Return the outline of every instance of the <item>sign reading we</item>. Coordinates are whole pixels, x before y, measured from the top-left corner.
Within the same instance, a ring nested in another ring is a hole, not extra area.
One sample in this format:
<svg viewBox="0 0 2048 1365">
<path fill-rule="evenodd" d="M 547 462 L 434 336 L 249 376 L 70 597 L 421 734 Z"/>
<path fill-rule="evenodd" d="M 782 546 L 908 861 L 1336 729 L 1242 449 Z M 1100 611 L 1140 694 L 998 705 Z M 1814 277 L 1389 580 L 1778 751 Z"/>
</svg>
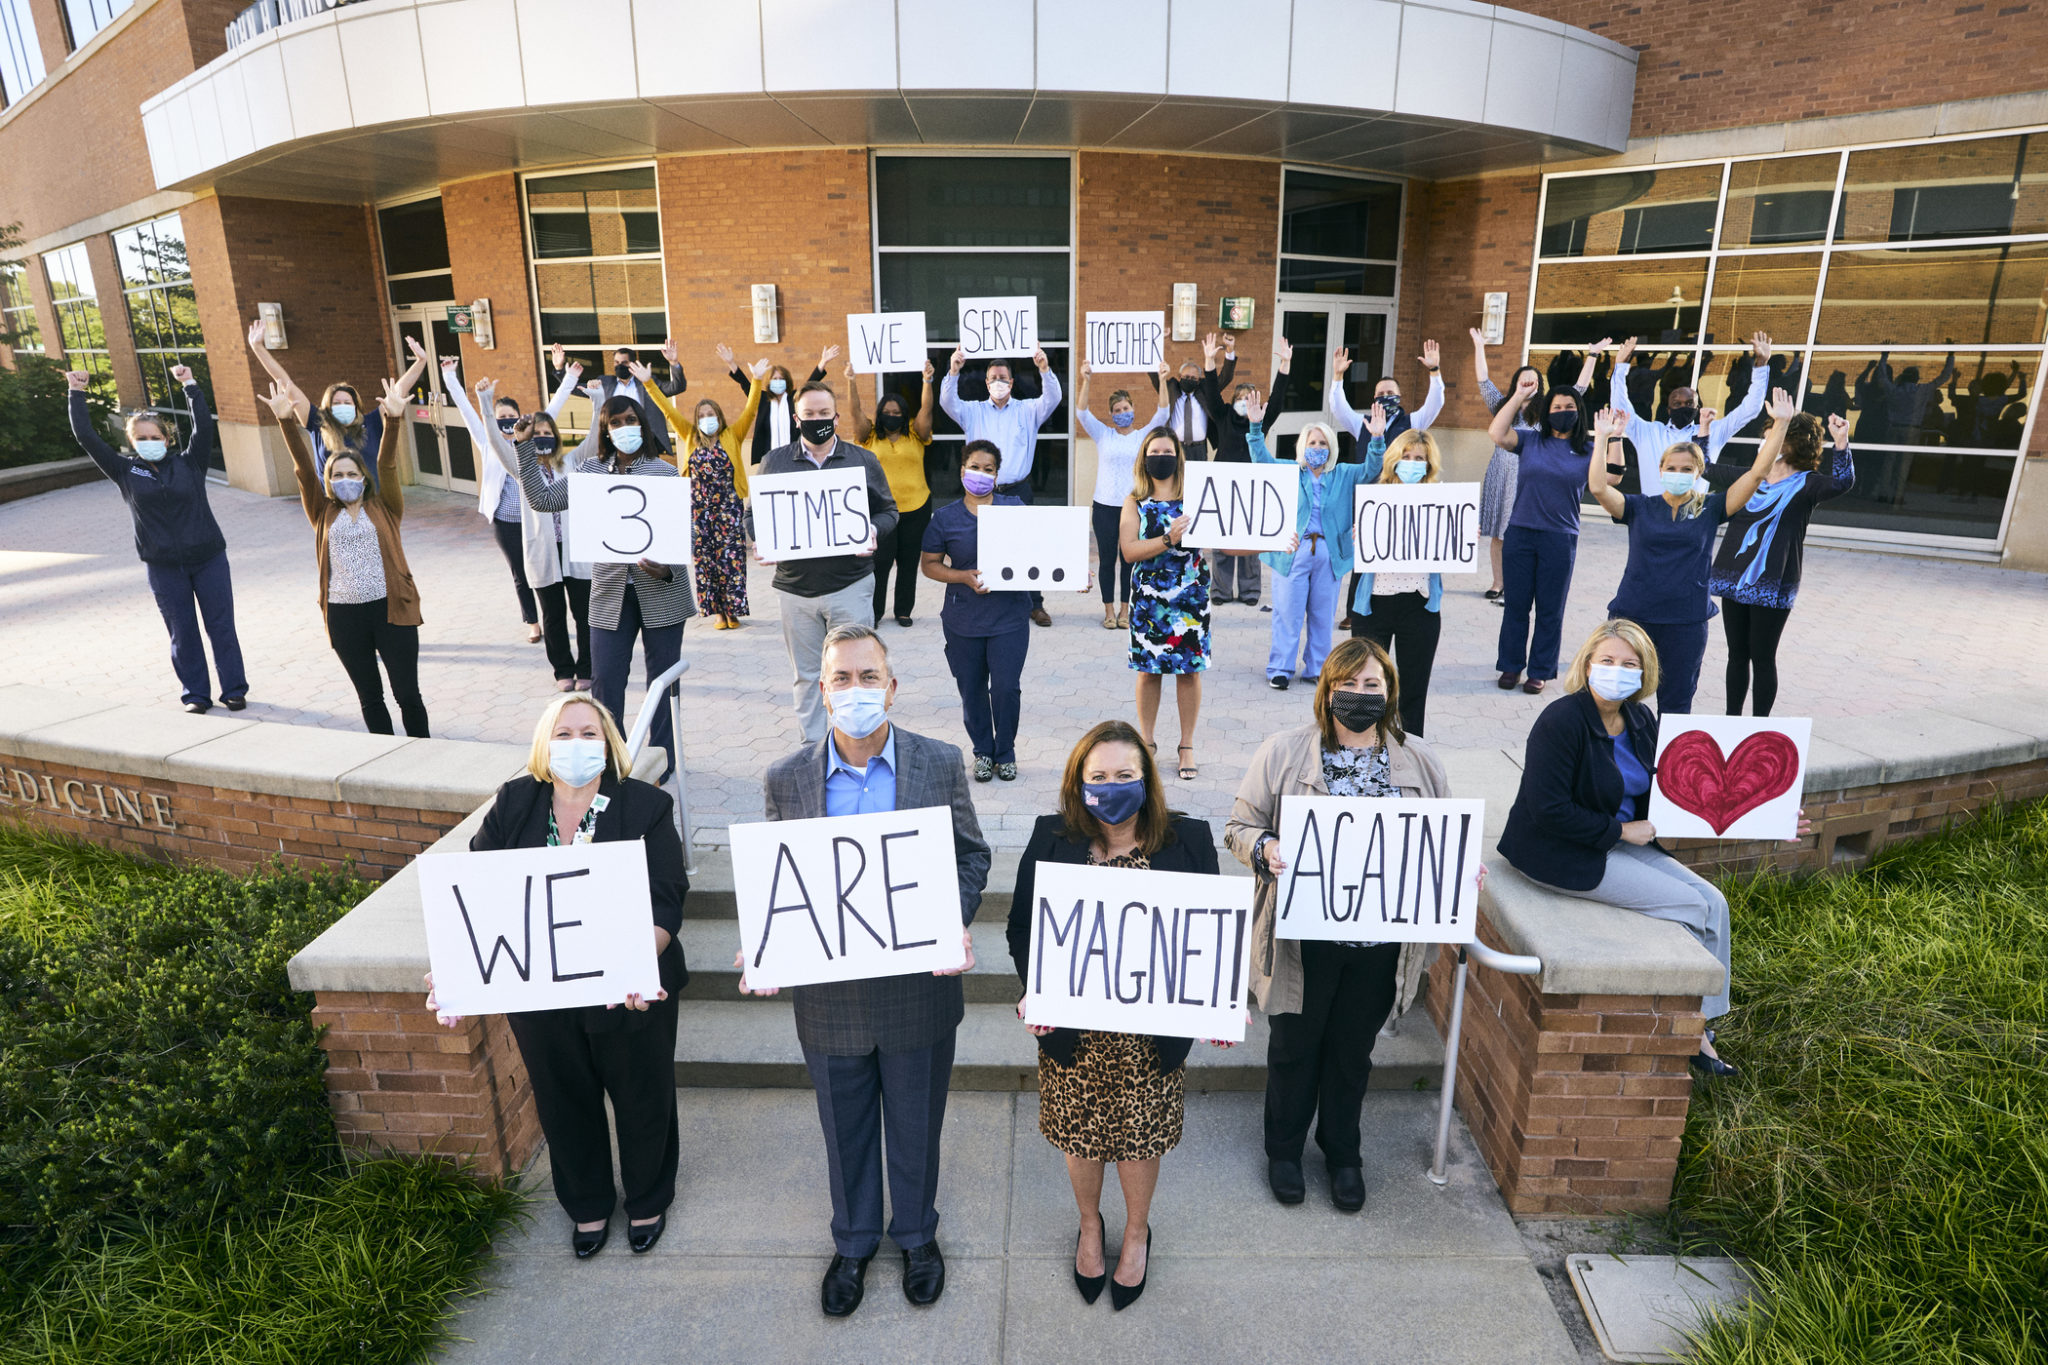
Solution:
<svg viewBox="0 0 2048 1365">
<path fill-rule="evenodd" d="M 662 564 L 687 564 L 693 557 L 691 479 L 572 472 L 568 474 L 568 558 L 575 563 L 634 563 L 644 558 Z"/>
<path fill-rule="evenodd" d="M 865 467 L 857 463 L 828 469 L 752 476 L 749 483 L 754 512 L 754 531 L 761 559 L 775 562 L 849 554 L 868 546 L 875 529 L 869 515 Z"/>
<path fill-rule="evenodd" d="M 1480 800 L 1358 797 L 1283 796 L 1278 837 L 1281 855 L 1289 864 L 1278 880 L 1274 932 L 1281 938 L 1346 941 L 1470 943 L 1476 940 L 1477 872 L 1484 840 L 1484 802 Z"/>
<path fill-rule="evenodd" d="M 847 315 L 849 340 L 848 355 L 854 374 L 864 374 L 921 371 L 926 361 L 926 320 L 922 311 Z"/>
<path fill-rule="evenodd" d="M 735 890 L 746 983 L 760 989 L 958 969 L 966 958 L 950 810 L 944 806 L 861 815 L 735 824 L 730 829 Z"/>
<path fill-rule="evenodd" d="M 1042 862 L 1036 868 L 1024 1007 L 1028 1024 L 1227 1041 L 1243 1040 L 1249 975 L 1247 936 L 1255 884 L 1251 878 Z"/>
<path fill-rule="evenodd" d="M 1354 562 L 1360 572 L 1417 573 L 1476 573 L 1480 484 L 1436 484 L 1360 483 L 1355 490 Z"/>
<path fill-rule="evenodd" d="M 1182 543 L 1191 548 L 1230 550 L 1287 551 L 1296 529 L 1299 475 L 1292 466 L 1199 462 L 1186 465 L 1183 511 L 1191 518 Z"/>
<path fill-rule="evenodd" d="M 443 1013 L 468 1016 L 623 1003 L 629 993 L 653 1000 L 660 990 L 644 844 L 638 841 L 424 855 L 416 862 L 436 999 Z"/>
<path fill-rule="evenodd" d="M 1039 347 L 1035 296 L 959 298 L 958 305 L 959 346 L 964 358 L 1031 356 Z"/>
<path fill-rule="evenodd" d="M 1085 317 L 1087 363 L 1097 373 L 1157 371 L 1160 363 L 1165 332 L 1164 312 L 1159 311 L 1141 312 L 1089 312 Z"/>
</svg>

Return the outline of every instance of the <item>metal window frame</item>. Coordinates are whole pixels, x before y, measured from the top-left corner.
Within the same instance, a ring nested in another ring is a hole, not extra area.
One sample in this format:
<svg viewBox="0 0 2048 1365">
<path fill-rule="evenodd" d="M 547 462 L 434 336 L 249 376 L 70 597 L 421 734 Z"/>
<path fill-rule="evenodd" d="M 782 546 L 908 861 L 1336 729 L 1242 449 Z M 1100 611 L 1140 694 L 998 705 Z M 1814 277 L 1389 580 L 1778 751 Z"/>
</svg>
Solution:
<svg viewBox="0 0 2048 1365">
<path fill-rule="evenodd" d="M 663 289 L 662 304 L 665 326 L 672 336 L 671 309 L 667 286 L 666 253 L 666 217 L 661 193 L 658 161 L 648 158 L 570 166 L 558 166 L 517 174 L 521 245 L 525 260 L 538 374 L 547 375 L 547 349 L 550 344 L 543 337 L 542 318 L 537 279 L 538 265 L 634 263 L 654 262 L 660 265 Z M 528 189 L 531 180 L 601 171 L 645 168 L 654 171 L 659 251 L 651 253 L 537 259 L 534 250 Z M 659 355 L 660 346 L 637 343 L 600 349 L 632 349 L 637 356 L 648 351 Z M 424 196 L 414 196 L 379 207 L 396 206 Z M 432 275 L 444 272 L 431 271 L 422 273 Z"/>
<path fill-rule="evenodd" d="M 1286 305 L 1299 306 L 1305 301 L 1318 299 L 1349 303 L 1377 303 L 1391 301 L 1395 310 L 1390 321 L 1390 340 L 1399 324 L 1398 303 L 1404 279 L 1401 257 L 1405 256 L 1407 216 L 1411 201 L 1412 182 L 1404 177 L 1282 162 L 1274 231 L 1275 266 L 1272 292 L 1276 309 Z M 1323 256 L 1283 251 L 1287 175 L 1296 171 L 1333 178 L 1397 186 L 1401 192 L 1395 258 Z M 1282 259 L 1292 259 L 1393 266 L 1396 271 L 1391 294 L 1313 294 L 1296 291 L 1283 294 L 1279 287 Z"/>
</svg>

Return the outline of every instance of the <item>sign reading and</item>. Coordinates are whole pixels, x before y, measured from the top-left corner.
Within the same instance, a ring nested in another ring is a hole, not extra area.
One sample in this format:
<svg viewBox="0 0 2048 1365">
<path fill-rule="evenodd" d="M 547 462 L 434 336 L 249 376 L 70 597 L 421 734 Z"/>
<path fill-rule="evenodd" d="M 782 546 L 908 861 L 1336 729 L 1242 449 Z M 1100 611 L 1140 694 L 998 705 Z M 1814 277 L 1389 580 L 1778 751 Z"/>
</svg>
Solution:
<svg viewBox="0 0 2048 1365">
<path fill-rule="evenodd" d="M 1191 518 L 1182 543 L 1191 548 L 1286 552 L 1296 529 L 1299 475 L 1292 465 L 1226 464 L 1199 462 L 1186 465 L 1183 511 Z"/>
</svg>

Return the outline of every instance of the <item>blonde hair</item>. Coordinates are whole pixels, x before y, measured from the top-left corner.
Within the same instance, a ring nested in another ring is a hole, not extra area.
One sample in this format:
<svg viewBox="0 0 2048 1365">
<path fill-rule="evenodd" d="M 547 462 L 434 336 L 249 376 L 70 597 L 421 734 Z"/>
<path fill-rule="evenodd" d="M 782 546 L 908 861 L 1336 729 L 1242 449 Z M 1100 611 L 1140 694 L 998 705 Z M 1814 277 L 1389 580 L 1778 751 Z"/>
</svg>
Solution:
<svg viewBox="0 0 2048 1365">
<path fill-rule="evenodd" d="M 174 423 L 153 410 L 141 409 L 130 413 L 125 417 L 124 424 L 125 433 L 132 447 L 136 440 L 136 428 L 139 423 L 147 422 L 155 427 L 168 446 L 175 447 L 177 431 Z"/>
<path fill-rule="evenodd" d="M 1624 701 L 1636 701 L 1647 695 L 1654 695 L 1659 684 L 1660 668 L 1656 649 L 1645 629 L 1628 619 L 1616 618 L 1601 623 L 1579 648 L 1565 676 L 1564 686 L 1567 693 L 1584 690 L 1587 686 L 1592 656 L 1602 640 L 1617 639 L 1637 653 L 1641 665 L 1642 677 L 1638 690 Z"/>
<path fill-rule="evenodd" d="M 1377 482 L 1384 483 L 1398 482 L 1394 465 L 1416 447 L 1421 446 L 1428 468 L 1421 482 L 1432 483 L 1439 481 L 1441 462 L 1438 446 L 1428 432 L 1410 429 L 1397 436 L 1384 453 L 1381 473 Z"/>
<path fill-rule="evenodd" d="M 625 739 L 609 711 L 588 693 L 573 692 L 557 696 L 544 707 L 535 730 L 526 770 L 537 782 L 550 783 L 554 781 L 551 764 L 552 733 L 565 709 L 574 704 L 592 707 L 598 716 L 607 752 L 606 772 L 623 781 L 631 773 L 631 760 Z"/>
<path fill-rule="evenodd" d="M 1329 424 L 1321 422 L 1309 422 L 1301 428 L 1297 441 L 1297 460 L 1299 450 L 1306 448 L 1307 437 L 1314 432 L 1322 433 L 1332 461 L 1337 460 L 1340 447 L 1336 432 Z"/>
<path fill-rule="evenodd" d="M 1659 458 L 1658 464 L 1661 472 L 1663 461 L 1674 453 L 1688 453 L 1696 462 L 1695 489 L 1678 509 L 1682 518 L 1697 517 L 1704 508 L 1707 494 L 1697 489 L 1697 481 L 1705 477 L 1708 463 L 1705 453 L 1701 446 L 1691 441 L 1681 441 L 1667 447 Z"/>
</svg>

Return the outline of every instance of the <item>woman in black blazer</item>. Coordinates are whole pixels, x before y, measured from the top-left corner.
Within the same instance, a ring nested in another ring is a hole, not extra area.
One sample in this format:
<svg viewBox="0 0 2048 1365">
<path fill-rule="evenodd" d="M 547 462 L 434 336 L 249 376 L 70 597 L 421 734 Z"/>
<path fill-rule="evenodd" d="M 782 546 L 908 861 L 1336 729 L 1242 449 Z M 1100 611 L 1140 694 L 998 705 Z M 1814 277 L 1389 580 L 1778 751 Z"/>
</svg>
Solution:
<svg viewBox="0 0 2048 1365">
<path fill-rule="evenodd" d="M 1093 1304 L 1108 1279 L 1106 1233 L 1099 1206 L 1106 1164 L 1115 1163 L 1124 1198 L 1127 1220 L 1110 1297 L 1118 1310 L 1137 1300 L 1146 1282 L 1150 1243 L 1149 1214 L 1163 1155 L 1177 1145 L 1182 1133 L 1185 1065 L 1192 1039 L 1031 1026 L 1039 1044 L 1040 1129 L 1065 1156 L 1081 1219 L 1073 1278 L 1085 1301 Z M 1217 875 L 1220 868 L 1209 824 L 1168 810 L 1158 771 L 1143 737 L 1125 721 L 1097 724 L 1077 745 L 1066 762 L 1058 814 L 1039 817 L 1020 863 L 1006 932 L 1020 982 L 1027 980 L 1036 867 L 1041 861 Z"/>
<path fill-rule="evenodd" d="M 1646 817 L 1657 752 L 1658 718 L 1640 698 L 1656 695 L 1659 661 L 1647 633 L 1634 622 L 1616 618 L 1603 623 L 1580 648 L 1565 678 L 1565 692 L 1539 715 L 1529 734 L 1520 786 L 1498 845 L 1502 857 L 1527 877 L 1554 890 L 1681 924 L 1728 969 L 1730 964 L 1730 916 L 1725 896 L 1655 844 L 1656 830 Z M 1707 1029 L 1692 1064 L 1696 1070 L 1715 1077 L 1737 1074 L 1715 1051 L 1713 1030 Z M 1720 992 L 1702 1000 L 1702 1013 L 1709 1022 L 1730 1009 L 1726 976 Z"/>
<path fill-rule="evenodd" d="M 609 1095 L 615 1117 L 630 1245 L 635 1254 L 652 1249 L 665 1228 L 665 1211 L 674 1199 L 679 1150 L 674 1063 L 679 993 L 689 980 L 683 953 L 676 939 L 689 884 L 669 794 L 631 777 L 627 747 L 609 714 L 586 694 L 570 694 L 549 703 L 536 730 L 527 773 L 503 785 L 470 846 L 473 851 L 547 847 L 583 842 L 644 842 L 661 990 L 654 1001 L 630 994 L 623 1005 L 511 1013 L 507 1017 L 533 1085 L 538 1116 L 549 1147 L 556 1196 L 573 1222 L 572 1249 L 585 1259 L 605 1246 L 615 1197 L 605 1101 Z"/>
</svg>

